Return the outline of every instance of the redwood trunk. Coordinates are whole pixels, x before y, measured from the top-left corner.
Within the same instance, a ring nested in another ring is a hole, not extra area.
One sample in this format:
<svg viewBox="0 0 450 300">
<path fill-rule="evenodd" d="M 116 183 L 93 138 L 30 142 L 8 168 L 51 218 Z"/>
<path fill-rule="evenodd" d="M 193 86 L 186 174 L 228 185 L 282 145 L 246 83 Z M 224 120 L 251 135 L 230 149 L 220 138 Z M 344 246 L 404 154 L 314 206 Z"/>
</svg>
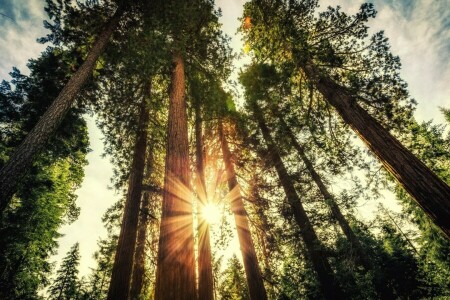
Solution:
<svg viewBox="0 0 450 300">
<path fill-rule="evenodd" d="M 307 253 L 317 274 L 323 294 L 326 299 L 345 299 L 344 295 L 340 289 L 335 279 L 334 274 L 325 255 L 321 249 L 321 244 L 315 232 L 305 211 L 301 201 L 298 196 L 287 170 L 284 165 L 278 150 L 275 145 L 271 137 L 269 129 L 266 124 L 259 108 L 255 104 L 253 107 L 256 119 L 267 146 L 271 161 L 275 168 L 282 186 L 292 210 L 296 222 L 300 228 L 300 233 L 306 247 Z"/>
<path fill-rule="evenodd" d="M 121 300 L 128 299 L 136 239 L 142 191 L 142 184 L 144 173 L 145 158 L 147 142 L 147 131 L 149 120 L 149 111 L 148 98 L 151 94 L 149 92 L 145 96 L 141 107 L 136 138 L 127 194 L 120 233 L 113 266 L 107 300 Z"/>
<path fill-rule="evenodd" d="M 345 218 L 336 202 L 335 197 L 329 192 L 320 175 L 316 171 L 312 163 L 308 158 L 303 147 L 298 142 L 292 131 L 287 125 L 282 117 L 277 112 L 277 115 L 283 128 L 289 137 L 293 146 L 304 163 L 311 177 L 319 189 L 324 199 L 324 201 L 329 207 L 334 218 L 338 223 L 346 237 L 352 246 L 352 250 L 355 255 L 355 261 L 367 270 L 371 270 L 372 268 L 371 264 L 366 255 L 357 237 L 350 226 L 346 218 Z"/>
<path fill-rule="evenodd" d="M 187 300 L 196 299 L 196 287 L 192 206 L 190 197 L 189 174 L 188 134 L 185 95 L 185 85 L 184 62 L 180 54 L 175 54 L 173 60 L 173 68 L 171 78 L 170 100 L 168 122 L 165 175 L 159 245 L 156 280 L 155 299 L 160 300 L 172 299 Z"/>
<path fill-rule="evenodd" d="M 210 226 L 203 216 L 201 211 L 208 201 L 205 178 L 203 147 L 202 127 L 201 108 L 198 99 L 195 104 L 195 125 L 196 147 L 196 165 L 197 173 L 200 183 L 197 192 L 200 201 L 199 205 L 198 224 L 198 234 L 199 238 L 198 243 L 198 269 L 199 291 L 199 300 L 214 300 L 213 285 L 213 280 L 212 259 L 210 241 Z"/>
<path fill-rule="evenodd" d="M 92 73 L 92 71 L 98 58 L 103 52 L 112 34 L 116 28 L 124 11 L 124 8 L 119 8 L 106 25 L 97 38 L 80 68 L 76 71 L 50 106 L 35 126 L 27 135 L 21 144 L 15 150 L 7 162 L 0 171 L 0 213 L 4 211 L 16 190 L 19 183 L 31 166 L 35 157 L 42 149 L 55 132 L 71 107 L 75 98 Z"/>
<path fill-rule="evenodd" d="M 219 134 L 228 181 L 229 190 L 231 195 L 231 208 L 235 218 L 238 237 L 243 258 L 244 266 L 251 299 L 254 300 L 263 300 L 267 299 L 267 296 L 257 258 L 256 253 L 252 239 L 246 211 L 244 205 L 233 164 L 231 152 L 230 152 L 227 141 L 224 135 L 222 121 L 219 120 L 218 128 Z"/>
<path fill-rule="evenodd" d="M 375 119 L 357 103 L 357 99 L 349 93 L 346 89 L 335 82 L 330 78 L 324 75 L 311 63 L 302 67 L 307 76 L 312 80 L 314 80 L 317 87 L 324 97 L 337 111 L 343 119 L 356 133 L 379 159 L 387 170 L 395 177 L 400 184 L 412 197 L 437 226 L 441 228 L 448 238 L 450 238 L 450 187 L 437 176 L 424 164 L 406 148 L 394 137 Z"/>
<path fill-rule="evenodd" d="M 135 300 L 139 299 L 142 289 L 144 281 L 145 267 L 145 248 L 147 237 L 147 229 L 149 220 L 151 191 L 144 191 L 142 199 L 136 244 L 136 248 L 134 256 L 133 270 L 130 291 L 130 299 Z M 153 171 L 153 150 L 151 147 L 148 150 L 146 161 L 146 176 L 148 181 L 151 181 L 151 175 Z"/>
</svg>

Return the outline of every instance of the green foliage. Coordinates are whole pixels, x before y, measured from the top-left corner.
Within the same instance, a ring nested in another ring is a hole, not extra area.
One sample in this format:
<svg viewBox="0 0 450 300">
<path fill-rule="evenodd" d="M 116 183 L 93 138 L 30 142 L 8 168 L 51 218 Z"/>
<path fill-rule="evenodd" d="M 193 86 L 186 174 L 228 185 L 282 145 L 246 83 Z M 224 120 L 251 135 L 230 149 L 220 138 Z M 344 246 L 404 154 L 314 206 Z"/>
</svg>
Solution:
<svg viewBox="0 0 450 300">
<path fill-rule="evenodd" d="M 64 259 L 62 261 L 53 283 L 49 289 L 49 299 L 54 300 L 70 300 L 79 298 L 80 288 L 80 282 L 78 278 L 78 269 L 80 257 L 79 250 L 79 243 L 75 243 L 71 248 Z"/>
<path fill-rule="evenodd" d="M 227 300 L 246 300 L 250 299 L 248 288 L 246 283 L 244 271 L 242 265 L 236 255 L 233 255 L 228 262 L 227 268 L 222 272 L 221 277 L 218 284 L 218 292 L 220 296 L 220 299 Z"/>
<path fill-rule="evenodd" d="M 7 210 L 0 218 L 0 234 L 2 238 L 0 249 L 0 267 L 2 271 L 0 282 L 2 299 L 36 298 L 38 290 L 47 284 L 47 277 L 51 271 L 52 267 L 48 260 L 58 246 L 56 241 L 60 236 L 58 229 L 63 223 L 75 221 L 80 211 L 76 204 L 75 190 L 80 186 L 84 175 L 83 168 L 86 164 L 86 155 L 88 151 L 88 138 L 86 124 L 81 115 L 85 110 L 80 107 L 74 107 L 69 113 L 57 132 L 43 152 L 35 161 L 30 171 L 25 177 Z M 70 67 L 65 58 L 67 53 L 59 49 L 48 48 L 39 59 L 29 61 L 30 76 L 23 75 L 15 68 L 12 73 L 14 89 L 5 80 L 0 87 L 0 94 L 2 109 L 0 115 L 0 127 L 6 129 L 1 131 L 0 154 L 0 166 L 5 163 L 14 148 L 31 129 L 68 79 L 67 75 Z"/>
</svg>

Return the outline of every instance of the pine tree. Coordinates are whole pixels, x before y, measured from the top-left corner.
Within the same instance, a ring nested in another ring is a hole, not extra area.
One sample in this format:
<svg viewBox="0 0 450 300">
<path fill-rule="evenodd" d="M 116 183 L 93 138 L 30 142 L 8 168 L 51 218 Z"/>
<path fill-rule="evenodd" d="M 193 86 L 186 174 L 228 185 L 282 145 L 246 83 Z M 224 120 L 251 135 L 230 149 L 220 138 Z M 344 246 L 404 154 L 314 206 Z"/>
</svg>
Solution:
<svg viewBox="0 0 450 300">
<path fill-rule="evenodd" d="M 232 156 L 225 135 L 223 127 L 223 121 L 219 118 L 218 131 L 221 144 L 224 163 L 227 172 L 228 184 L 230 196 L 231 206 L 235 219 L 238 236 L 243 258 L 247 281 L 249 292 L 252 299 L 267 299 L 267 296 L 258 262 L 258 260 L 252 238 L 246 212 L 241 194 L 240 187 L 238 183 L 232 160 Z"/>
<path fill-rule="evenodd" d="M 394 127 L 401 130 L 408 122 L 400 123 L 412 109 L 403 103 L 408 97 L 405 84 L 398 75 L 399 59 L 390 54 L 388 42 L 381 32 L 373 36 L 369 45 L 364 43 L 367 36 L 367 27 L 365 23 L 377 14 L 372 4 L 363 4 L 360 10 L 355 16 L 351 17 L 331 7 L 317 18 L 313 17 L 318 1 L 294 2 L 287 3 L 276 1 L 254 1 L 246 4 L 245 15 L 253 20 L 251 26 L 247 31 L 247 42 L 252 44 L 256 57 L 264 58 L 268 55 L 278 63 L 282 63 L 289 57 L 289 63 L 299 72 L 322 94 L 324 98 L 378 158 L 385 168 L 415 200 L 433 222 L 442 229 L 446 235 L 450 237 L 450 187 L 397 140 L 389 130 Z M 274 47 L 267 47 L 267 40 L 271 40 Z M 283 52 L 287 49 L 291 52 L 287 55 Z M 303 22 L 295 22 L 301 18 Z"/>
<path fill-rule="evenodd" d="M 147 144 L 149 113 L 149 99 L 151 92 L 151 81 L 146 85 L 142 98 L 142 102 L 139 114 L 139 118 L 134 150 L 134 154 L 131 169 L 129 183 L 121 229 L 111 277 L 110 288 L 108 294 L 108 299 L 121 299 L 128 298 L 131 279 L 134 253 L 138 228 L 139 212 L 142 194 L 142 185 L 144 174 L 145 157 Z"/>
<path fill-rule="evenodd" d="M 78 278 L 78 269 L 80 257 L 79 250 L 79 243 L 75 243 L 71 248 L 64 259 L 63 259 L 59 269 L 57 272 L 56 277 L 52 285 L 49 290 L 49 299 L 61 300 L 66 299 L 68 300 L 77 299 L 80 293 L 80 282 Z"/>
<path fill-rule="evenodd" d="M 236 255 L 233 255 L 228 262 L 228 265 L 224 272 L 221 275 L 221 279 L 218 287 L 219 291 L 220 299 L 227 300 L 247 300 L 251 299 L 249 293 L 248 288 L 245 282 L 243 269 L 242 265 Z"/>
<path fill-rule="evenodd" d="M 195 136 L 196 142 L 195 146 L 196 160 L 196 170 L 199 184 L 197 184 L 197 192 L 199 200 L 198 229 L 198 281 L 199 299 L 211 300 L 214 299 L 213 289 L 214 285 L 213 279 L 212 260 L 210 236 L 210 226 L 203 216 L 202 210 L 207 204 L 208 199 L 207 190 L 205 179 L 204 155 L 203 130 L 203 125 L 201 113 L 201 105 L 199 99 L 196 98 L 194 112 L 195 110 Z"/>
<path fill-rule="evenodd" d="M 180 53 L 175 53 L 173 59 L 173 67 L 171 81 L 168 135 L 166 157 L 166 165 L 163 200 L 158 257 L 158 267 L 156 281 L 156 299 L 174 298 L 181 299 L 196 299 L 195 282 L 194 239 L 192 224 L 192 209 L 189 199 L 189 175 L 188 136 L 185 96 L 185 77 L 184 60 Z"/>
<path fill-rule="evenodd" d="M 49 107 L 26 137 L 10 157 L 8 161 L 0 170 L 0 212 L 4 211 L 17 189 L 18 184 L 29 170 L 35 158 L 58 128 L 72 106 L 75 98 L 83 86 L 91 75 L 97 60 L 104 50 L 110 38 L 117 26 L 124 12 L 124 8 L 122 5 L 111 18 L 97 38 L 83 63 L 80 67 L 73 75 Z"/>
<path fill-rule="evenodd" d="M 338 284 L 334 276 L 333 271 L 321 247 L 320 242 L 314 229 L 305 211 L 301 201 L 294 187 L 272 138 L 269 130 L 265 122 L 262 114 L 256 103 L 252 103 L 251 106 L 259 127 L 263 135 L 272 164 L 277 171 L 281 185 L 285 191 L 287 199 L 291 207 L 295 219 L 300 229 L 300 233 L 307 249 L 308 255 L 313 265 L 320 283 L 323 294 L 326 299 L 333 299 L 336 297 L 344 297 L 343 293 Z"/>
<path fill-rule="evenodd" d="M 57 240 L 60 236 L 58 231 L 61 224 L 73 222 L 78 217 L 79 209 L 76 204 L 75 190 L 80 186 L 84 176 L 83 167 L 87 164 L 86 157 L 89 144 L 86 123 L 81 116 L 86 109 L 81 105 L 71 109 L 48 146 L 35 160 L 31 169 L 19 186 L 13 200 L 0 217 L 0 234 L 2 241 L 0 248 L 0 268 L 2 272 L 0 279 L 0 294 L 2 298 L 32 298 L 48 282 L 47 278 L 52 269 L 48 259 L 58 246 Z M 30 61 L 29 66 L 31 73 L 27 77 L 16 69 L 11 73 L 13 86 L 5 81 L 1 84 L 0 93 L 2 107 L 0 115 L 0 126 L 6 129 L 1 133 L 0 152 L 0 166 L 4 163 L 23 137 L 29 132 L 40 115 L 51 102 L 63 85 L 70 65 L 69 53 L 53 48 L 48 48 L 38 59 Z"/>
</svg>

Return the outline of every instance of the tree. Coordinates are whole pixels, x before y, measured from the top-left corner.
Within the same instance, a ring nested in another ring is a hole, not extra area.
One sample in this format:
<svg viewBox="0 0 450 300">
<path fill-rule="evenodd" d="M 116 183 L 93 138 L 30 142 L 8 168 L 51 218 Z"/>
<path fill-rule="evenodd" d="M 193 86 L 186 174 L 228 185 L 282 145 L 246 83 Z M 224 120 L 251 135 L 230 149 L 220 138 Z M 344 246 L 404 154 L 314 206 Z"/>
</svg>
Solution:
<svg viewBox="0 0 450 300">
<path fill-rule="evenodd" d="M 255 55 L 263 60 L 267 55 L 285 62 L 287 56 L 291 58 L 290 63 L 298 69 L 317 89 L 342 118 L 356 133 L 378 158 L 385 167 L 413 198 L 435 224 L 450 238 L 450 187 L 445 183 L 395 138 L 381 123 L 390 124 L 403 118 L 401 113 L 395 116 L 401 106 L 399 103 L 408 97 L 405 85 L 400 78 L 397 71 L 400 67 L 399 60 L 390 54 L 388 44 L 382 33 L 373 35 L 371 44 L 365 45 L 364 40 L 367 36 L 367 28 L 364 24 L 369 18 L 374 17 L 376 13 L 371 4 L 364 4 L 354 17 L 350 17 L 333 8 L 321 14 L 318 19 L 314 19 L 314 12 L 318 1 L 293 2 L 264 1 L 258 2 L 254 1 L 246 4 L 245 16 L 252 16 L 252 26 L 247 32 L 247 39 L 254 47 Z M 381 107 L 385 109 L 371 114 L 367 110 L 374 111 L 373 107 Z M 267 46 L 267 39 L 276 41 L 269 43 L 273 48 Z M 378 67 L 368 67 L 376 65 L 375 61 L 379 62 Z M 284 55 L 287 50 L 290 55 Z"/>
<path fill-rule="evenodd" d="M 80 257 L 79 250 L 79 243 L 75 243 L 71 248 L 62 262 L 60 268 L 57 272 L 57 275 L 52 285 L 49 290 L 49 299 L 63 300 L 64 299 L 70 300 L 74 299 L 78 299 L 80 284 L 78 277 L 78 269 Z"/>
<path fill-rule="evenodd" d="M 226 269 L 221 275 L 221 279 L 219 285 L 219 291 L 220 299 L 227 300 L 244 300 L 251 299 L 249 295 L 248 287 L 245 283 L 244 277 L 244 273 L 242 269 L 242 265 L 238 259 L 236 255 L 233 255 L 229 261 Z"/>
<path fill-rule="evenodd" d="M 245 209 L 232 160 L 232 155 L 229 149 L 227 141 L 224 132 L 222 121 L 219 118 L 218 131 L 221 144 L 223 157 L 227 174 L 229 191 L 230 194 L 231 206 L 235 219 L 238 236 L 243 258 L 247 281 L 249 291 L 251 299 L 267 299 L 267 297 L 258 262 L 247 218 L 247 213 Z"/>
<path fill-rule="evenodd" d="M 158 191 L 151 184 L 148 186 L 154 190 L 143 191 L 139 218 L 139 222 L 136 243 L 136 249 L 134 255 L 133 270 L 130 291 L 130 299 L 138 299 L 142 292 L 144 284 L 145 269 L 146 253 L 145 254 L 146 246 L 149 221 L 150 218 L 155 218 L 152 214 L 152 206 L 150 202 L 155 200 L 151 195 Z M 152 147 L 152 138 L 150 138 L 149 146 L 147 150 L 147 156 L 145 166 L 145 170 L 147 182 L 154 183 L 151 179 L 155 168 L 154 147 Z"/>
<path fill-rule="evenodd" d="M 144 175 L 145 156 L 147 144 L 147 131 L 149 119 L 149 99 L 151 92 L 151 81 L 146 86 L 143 94 L 135 143 L 133 160 L 131 168 L 128 191 L 125 204 L 121 229 L 111 277 L 110 288 L 108 294 L 108 299 L 124 299 L 128 298 L 129 290 L 131 279 L 134 253 L 138 228 L 139 211 L 142 193 L 142 183 Z"/>
<path fill-rule="evenodd" d="M 78 217 L 79 209 L 76 204 L 76 189 L 80 186 L 84 176 L 83 167 L 87 164 L 86 157 L 89 145 L 86 122 L 81 116 L 86 110 L 81 104 L 71 109 L 46 148 L 35 160 L 29 173 L 25 176 L 11 202 L 0 217 L 0 234 L 2 241 L 0 248 L 0 268 L 2 272 L 0 279 L 1 297 L 7 299 L 35 297 L 39 289 L 48 284 L 48 276 L 52 269 L 49 258 L 58 246 L 59 228 L 62 224 L 73 222 Z M 13 87 L 4 81 L 0 88 L 0 95 L 2 106 L 0 117 L 0 127 L 4 128 L 0 140 L 0 165 L 4 164 L 9 155 L 31 129 L 36 121 L 64 84 L 67 73 L 70 67 L 70 53 L 56 48 L 48 48 L 39 59 L 29 61 L 31 73 L 26 77 L 15 68 L 11 74 Z"/>
<path fill-rule="evenodd" d="M 36 156 L 42 149 L 58 128 L 72 106 L 75 98 L 83 86 L 91 75 L 97 61 L 104 50 L 111 36 L 118 25 L 121 18 L 125 10 L 125 6 L 120 6 L 105 26 L 97 38 L 80 68 L 76 71 L 34 127 L 10 157 L 8 161 L 0 171 L 0 212 L 4 211 L 17 189 L 18 184 L 29 170 Z"/>
<path fill-rule="evenodd" d="M 210 227 L 204 216 L 203 218 L 202 209 L 209 203 L 205 179 L 204 157 L 203 130 L 203 126 L 201 111 L 201 104 L 198 98 L 195 102 L 195 133 L 196 145 L 195 143 L 197 182 L 197 192 L 199 200 L 198 229 L 198 281 L 199 299 L 212 300 L 214 299 L 213 289 L 214 285 L 213 278 L 212 261 L 210 237 Z"/>
<path fill-rule="evenodd" d="M 180 53 L 175 53 L 173 59 L 173 67 L 171 81 L 169 114 L 168 118 L 169 122 L 168 126 L 165 176 L 163 198 L 162 217 L 161 221 L 155 299 L 173 298 L 180 299 L 196 299 L 195 282 L 194 240 L 192 224 L 192 209 L 189 197 L 189 174 L 187 118 L 186 111 L 184 61 Z"/>
</svg>

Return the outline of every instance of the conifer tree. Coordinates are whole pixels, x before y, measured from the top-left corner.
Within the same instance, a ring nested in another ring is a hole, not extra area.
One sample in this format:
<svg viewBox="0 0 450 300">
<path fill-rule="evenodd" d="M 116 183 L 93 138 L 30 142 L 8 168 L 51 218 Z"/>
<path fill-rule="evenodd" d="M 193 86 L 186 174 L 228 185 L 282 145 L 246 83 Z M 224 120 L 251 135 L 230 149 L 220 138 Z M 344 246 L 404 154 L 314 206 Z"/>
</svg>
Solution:
<svg viewBox="0 0 450 300">
<path fill-rule="evenodd" d="M 0 170 L 0 212 L 4 211 L 17 189 L 18 184 L 29 170 L 36 156 L 42 149 L 58 128 L 72 106 L 76 96 L 87 81 L 91 75 L 97 61 L 104 50 L 111 36 L 118 25 L 121 18 L 125 10 L 125 6 L 121 5 L 99 34 L 97 38 L 83 63 L 66 84 L 50 106 L 37 123 L 10 157 L 8 161 Z M 49 0 L 50 6 L 53 2 Z"/>
<path fill-rule="evenodd" d="M 67 300 L 78 299 L 80 291 L 80 282 L 78 278 L 78 269 L 80 257 L 79 250 L 79 243 L 75 243 L 71 248 L 64 259 L 63 259 L 59 269 L 57 272 L 57 275 L 52 285 L 49 290 L 49 299 L 62 300 Z"/>
<path fill-rule="evenodd" d="M 228 265 L 224 272 L 221 274 L 221 278 L 218 289 L 221 299 L 225 299 L 229 300 L 236 299 L 247 300 L 251 299 L 249 293 L 244 276 L 242 265 L 236 255 L 233 255 L 228 262 Z"/>
<path fill-rule="evenodd" d="M 247 281 L 249 291 L 251 299 L 267 299 L 267 296 L 260 270 L 257 257 L 248 222 L 248 217 L 246 212 L 241 194 L 240 187 L 238 183 L 232 160 L 232 156 L 225 135 L 222 121 L 219 117 L 218 131 L 222 149 L 223 158 L 227 174 L 229 191 L 230 195 L 231 206 L 235 219 L 238 236 L 243 258 Z"/>
<path fill-rule="evenodd" d="M 259 127 L 263 135 L 268 151 L 271 157 L 271 162 L 277 172 L 281 184 L 286 194 L 287 199 L 290 205 L 295 219 L 300 229 L 300 233 L 305 244 L 309 256 L 316 272 L 321 285 L 321 289 L 326 299 L 333 299 L 336 297 L 345 297 L 336 280 L 332 269 L 322 249 L 322 247 L 315 231 L 305 211 L 301 201 L 295 189 L 284 165 L 266 124 L 262 114 L 256 103 L 252 103 L 251 106 Z"/>
<path fill-rule="evenodd" d="M 116 252 L 108 295 L 108 299 L 121 299 L 128 298 L 132 272 L 133 261 L 136 239 L 138 228 L 139 211 L 142 194 L 142 185 L 144 174 L 145 157 L 147 144 L 149 113 L 149 99 L 151 92 L 151 82 L 146 84 L 143 93 L 136 136 L 133 159 L 131 168 L 128 191 L 125 203 L 123 219 Z"/>
<path fill-rule="evenodd" d="M 213 288 L 214 287 L 213 278 L 211 247 L 210 236 L 210 226 L 203 216 L 202 211 L 208 203 L 208 198 L 205 177 L 205 169 L 203 134 L 203 127 L 201 107 L 199 99 L 196 99 L 195 104 L 195 134 L 196 144 L 195 148 L 196 158 L 196 174 L 199 184 L 197 184 L 197 193 L 199 196 L 198 232 L 198 270 L 199 292 L 199 299 L 211 300 L 214 299 Z"/>
<path fill-rule="evenodd" d="M 85 112 L 85 108 L 81 105 L 71 109 L 48 146 L 36 159 L 32 168 L 19 186 L 13 200 L 0 217 L 0 234 L 2 241 L 0 248 L 0 266 L 2 273 L 0 280 L 0 296 L 5 299 L 16 298 L 31 298 L 48 282 L 47 278 L 52 269 L 48 259 L 58 246 L 57 240 L 60 236 L 58 231 L 61 224 L 73 222 L 78 217 L 79 209 L 76 204 L 75 190 L 80 186 L 84 175 L 83 168 L 87 164 L 86 157 L 89 144 L 86 123 L 80 115 Z M 4 128 L 1 133 L 0 144 L 0 166 L 4 163 L 23 137 L 28 133 L 45 108 L 52 100 L 63 84 L 70 65 L 70 53 L 53 48 L 48 48 L 41 57 L 29 62 L 30 75 L 26 76 L 16 69 L 12 71 L 13 85 L 5 81 L 1 84 L 0 95 L 2 106 L 0 114 L 0 127 Z"/>
<path fill-rule="evenodd" d="M 398 104 L 408 96 L 405 86 L 398 74 L 399 62 L 389 51 L 389 46 L 382 33 L 374 34 L 370 45 L 363 44 L 367 34 L 366 21 L 377 14 L 372 4 L 363 4 L 359 12 L 352 18 L 331 7 L 316 19 L 313 17 L 318 1 L 289 1 L 289 3 L 269 1 L 254 1 L 246 4 L 245 17 L 250 17 L 252 21 L 251 26 L 247 32 L 247 40 L 253 47 L 255 56 L 263 59 L 267 54 L 282 61 L 291 56 L 291 62 L 324 97 L 327 101 L 379 159 L 386 169 L 413 198 L 435 224 L 449 237 L 450 231 L 450 187 L 437 176 L 422 162 L 398 141 L 385 125 L 390 126 L 395 118 L 394 114 L 402 106 Z M 384 108 L 378 112 L 372 108 L 378 106 Z M 273 48 L 268 46 L 267 39 L 272 41 L 269 45 L 277 45 Z M 345 73 L 348 68 L 357 72 Z M 289 55 L 282 54 L 288 48 Z M 380 77 L 378 71 L 386 73 Z M 356 71 L 367 68 L 361 72 Z"/>
</svg>

